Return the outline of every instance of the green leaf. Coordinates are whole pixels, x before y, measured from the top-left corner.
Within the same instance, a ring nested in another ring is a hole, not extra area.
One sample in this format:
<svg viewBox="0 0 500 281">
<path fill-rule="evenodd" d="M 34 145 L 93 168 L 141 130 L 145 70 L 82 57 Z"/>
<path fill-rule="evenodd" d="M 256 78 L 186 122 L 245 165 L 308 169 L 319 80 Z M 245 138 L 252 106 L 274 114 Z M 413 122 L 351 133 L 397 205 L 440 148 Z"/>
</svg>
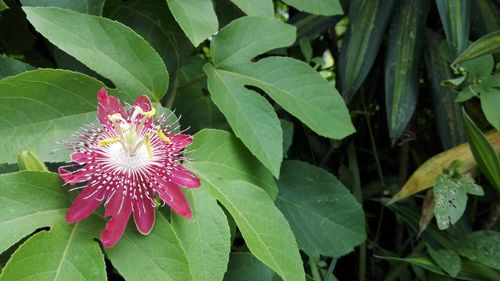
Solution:
<svg viewBox="0 0 500 281">
<path fill-rule="evenodd" d="M 468 45 L 470 21 L 470 0 L 436 0 L 437 7 L 446 36 L 454 50 L 454 58 L 465 49 Z"/>
<path fill-rule="evenodd" d="M 351 100 L 358 90 L 368 74 L 374 62 L 384 35 L 386 26 L 390 17 L 395 0 L 373 0 L 371 1 L 364 1 L 355 14 L 350 13 L 351 19 L 347 33 L 342 46 L 339 63 L 339 73 L 341 81 L 342 94 L 347 101 Z"/>
<path fill-rule="evenodd" d="M 81 1 L 67 0 L 21 0 L 22 5 L 26 7 L 26 6 L 33 7 L 57 7 L 65 9 L 71 10 L 82 13 L 100 16 L 102 12 L 105 0 L 85 0 Z"/>
<path fill-rule="evenodd" d="M 427 41 L 428 42 L 425 54 L 425 63 L 427 75 L 431 82 L 432 92 L 432 97 L 436 119 L 439 136 L 443 149 L 449 149 L 465 142 L 465 133 L 460 108 L 455 99 L 457 96 L 455 92 L 449 88 L 441 85 L 441 81 L 454 77 L 450 70 L 449 64 L 444 58 L 440 56 L 438 39 L 436 38 L 437 34 L 428 32 Z"/>
<path fill-rule="evenodd" d="M 28 235 L 37 229 L 48 226 L 52 226 L 58 223 L 65 223 L 65 213 L 70 201 L 69 194 L 62 186 L 62 182 L 56 174 L 44 172 L 32 171 L 25 171 L 0 175 L 0 229 L 0 254 L 22 238 Z"/>
<path fill-rule="evenodd" d="M 228 267 L 228 269 L 224 277 L 224 281 L 271 281 L 276 280 L 277 276 L 271 269 L 254 257 L 251 253 L 245 252 L 233 252 L 230 256 Z"/>
<path fill-rule="evenodd" d="M 435 262 L 446 272 L 452 277 L 456 277 L 460 271 L 461 267 L 461 260 L 457 253 L 452 250 L 444 249 L 435 250 L 428 246 L 427 248 L 430 255 Z"/>
<path fill-rule="evenodd" d="M 218 130 L 206 129 L 197 133 L 194 137 L 194 141 L 189 148 L 193 151 L 190 156 L 192 162 L 188 165 L 192 166 L 198 175 L 211 175 L 219 177 L 226 180 L 243 180 L 254 184 L 264 189 L 273 199 L 277 195 L 278 189 L 272 176 L 266 168 L 257 161 L 248 151 L 237 138 L 227 132 Z"/>
<path fill-rule="evenodd" d="M 498 106 L 500 103 L 500 90 L 497 88 L 489 88 L 480 94 L 481 107 L 486 117 L 490 124 L 494 126 L 498 130 L 500 130 L 500 110 L 498 110 Z"/>
<path fill-rule="evenodd" d="M 366 237 L 365 231 L 364 214 L 360 205 L 352 194 L 347 190 L 345 186 L 329 173 L 319 168 L 300 161 L 286 161 L 283 166 L 279 182 L 280 191 L 276 203 L 290 223 L 300 247 L 310 256 L 316 257 L 320 255 L 339 257 L 352 251 L 354 247 L 363 242 Z"/>
<path fill-rule="evenodd" d="M 28 280 L 46 281 L 82 280 L 80 281 L 93 280 L 107 280 L 104 257 L 100 250 L 99 244 L 92 238 L 98 235 L 97 230 L 102 221 L 93 216 L 82 222 L 70 225 L 65 222 L 56 225 L 49 231 L 43 231 L 38 233 L 31 237 L 17 249 L 3 270 L 0 280 L 5 281 Z"/>
<path fill-rule="evenodd" d="M 478 231 L 467 235 L 464 239 L 460 240 L 453 249 L 459 252 L 463 256 L 471 260 L 472 261 L 476 261 L 500 271 L 500 233 L 493 231 Z"/>
<path fill-rule="evenodd" d="M 234 4 L 240 8 L 244 13 L 250 16 L 255 16 L 272 17 L 274 16 L 274 12 L 273 1 L 271 0 L 255 0 L 251 1 L 245 0 L 231 0 Z"/>
<path fill-rule="evenodd" d="M 227 181 L 218 179 L 216 176 L 202 175 L 201 177 L 204 188 L 208 188 L 214 197 L 221 202 L 235 220 L 248 248 L 258 259 L 271 268 L 285 281 L 301 280 L 305 280 L 305 275 L 300 256 L 295 239 L 288 223 L 284 216 L 274 204 L 270 197 L 260 188 L 250 183 L 243 181 Z"/>
<path fill-rule="evenodd" d="M 292 146 L 294 131 L 294 125 L 293 123 L 289 121 L 284 119 L 280 119 L 281 126 L 283 131 L 283 152 L 285 159 L 291 144 Z"/>
<path fill-rule="evenodd" d="M 4 56 L 0 55 L 0 80 L 8 76 L 12 76 L 20 73 L 23 72 L 35 69 L 34 67 L 30 65 L 14 59 Z"/>
<path fill-rule="evenodd" d="M 470 144 L 471 150 L 480 170 L 486 177 L 491 184 L 500 192 L 500 160 L 498 156 L 493 148 L 484 135 L 463 109 L 462 111 L 464 120 L 465 127 L 468 139 Z"/>
<path fill-rule="evenodd" d="M 195 47 L 203 41 L 218 31 L 218 21 L 211 0 L 166 0 L 171 11 L 176 20 Z"/>
<path fill-rule="evenodd" d="M 23 7 L 28 19 L 35 28 L 39 32 L 60 49 L 71 55 L 101 75 L 112 80 L 117 88 L 132 98 L 145 94 L 157 102 L 164 95 L 168 87 L 168 72 L 160 57 L 146 41 L 129 28 L 117 22 L 104 18 L 82 14 L 58 8 L 47 8 Z"/>
<path fill-rule="evenodd" d="M 113 265 L 118 271 L 127 281 L 158 280 L 166 280 L 170 281 L 185 280 L 194 280 L 186 254 L 185 250 L 182 246 L 180 241 L 172 227 L 161 214 L 157 212 L 154 230 L 146 236 L 139 233 L 133 223 L 129 223 L 126 231 L 119 242 L 111 248 L 106 250 L 107 255 Z"/>
<path fill-rule="evenodd" d="M 217 281 L 222 280 L 226 269 L 229 258 L 230 246 L 230 232 L 226 216 L 215 200 L 206 188 L 202 188 L 188 191 L 187 196 L 193 211 L 193 218 L 189 220 L 181 216 L 174 214 L 172 218 L 172 226 L 186 252 L 191 272 L 194 280 L 207 281 Z"/>
<path fill-rule="evenodd" d="M 287 4 L 292 6 L 301 11 L 304 11 L 312 14 L 328 16 L 339 15 L 343 14 L 343 10 L 340 4 L 339 0 L 282 0 Z"/>
<path fill-rule="evenodd" d="M 240 81 L 236 79 L 232 79 L 223 73 L 218 71 L 208 63 L 204 69 L 208 77 L 208 87 L 212 95 L 212 100 L 222 112 L 226 118 L 236 134 L 256 157 L 271 171 L 276 178 L 278 177 L 283 154 L 282 149 L 282 130 L 277 116 L 272 106 L 267 102 L 265 98 L 254 91 L 249 90 L 242 86 Z"/>
<path fill-rule="evenodd" d="M 498 31 L 492 32 L 480 38 L 471 44 L 457 57 L 453 63 L 453 65 L 479 57 L 487 54 L 491 54 L 499 50 L 500 50 L 500 30 Z"/>
<path fill-rule="evenodd" d="M 443 175 L 437 177 L 433 190 L 435 201 L 434 213 L 436 218 L 439 229 L 443 230 L 456 223 L 460 218 L 465 210 L 467 203 L 467 193 L 478 195 L 485 195 L 481 187 L 475 184 L 472 178 L 466 176 L 459 178 L 455 178 Z"/>
<path fill-rule="evenodd" d="M 9 8 L 2 0 L 0 0 L 0 12 L 5 10 Z"/>
<path fill-rule="evenodd" d="M 55 143 L 70 139 L 72 134 L 85 124 L 95 122 L 97 103 L 96 94 L 99 88 L 104 86 L 101 82 L 79 73 L 61 70 L 39 69 L 8 77 L 0 81 L 0 135 L 0 162 L 14 163 L 16 159 L 16 153 L 22 150 L 30 149 L 36 153 L 42 160 L 51 162 L 64 161 L 68 160 L 68 152 L 53 150 L 63 148 L 63 144 Z"/>
<path fill-rule="evenodd" d="M 419 71 L 421 48 L 423 41 L 424 30 L 427 8 L 427 2 L 419 0 L 401 1 L 395 11 L 397 16 L 394 17 L 391 24 L 385 67 L 385 85 L 386 111 L 388 123 L 389 134 L 393 144 L 397 141 L 406 128 L 411 118 L 416 107 L 418 88 Z"/>
</svg>

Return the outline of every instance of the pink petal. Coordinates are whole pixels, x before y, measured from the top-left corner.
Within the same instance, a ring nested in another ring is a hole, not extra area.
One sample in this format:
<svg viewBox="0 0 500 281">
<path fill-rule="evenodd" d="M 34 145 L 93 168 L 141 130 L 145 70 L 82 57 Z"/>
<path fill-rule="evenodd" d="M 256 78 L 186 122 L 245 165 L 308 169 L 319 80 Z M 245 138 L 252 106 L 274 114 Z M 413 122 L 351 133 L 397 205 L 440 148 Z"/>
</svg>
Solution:
<svg viewBox="0 0 500 281">
<path fill-rule="evenodd" d="M 121 208 L 123 208 L 123 205 L 125 201 L 125 197 L 122 193 L 121 191 L 117 190 L 113 196 L 109 200 L 105 206 L 105 215 L 106 219 L 108 217 L 117 215 Z"/>
<path fill-rule="evenodd" d="M 61 167 L 58 168 L 58 173 L 61 178 L 67 183 L 72 184 L 74 184 L 88 180 L 87 177 L 90 171 L 81 169 L 75 172 L 71 172 Z"/>
<path fill-rule="evenodd" d="M 109 118 L 108 120 L 108 115 L 112 115 L 118 113 L 119 113 L 124 117 L 126 116 L 125 112 L 118 99 L 112 96 L 109 96 L 107 91 L 105 88 L 101 88 L 97 93 L 98 105 L 97 109 L 98 111 L 98 118 L 103 125 L 109 125 L 110 123 Z"/>
<path fill-rule="evenodd" d="M 132 211 L 130 202 L 127 195 L 126 197 L 125 195 L 123 205 L 119 213 L 113 216 L 107 223 L 104 230 L 101 233 L 100 238 L 105 248 L 109 248 L 115 245 L 119 241 L 125 230 L 128 222 L 128 220 Z"/>
<path fill-rule="evenodd" d="M 151 102 L 149 98 L 148 97 L 143 95 L 143 96 L 138 97 L 135 102 L 134 105 L 138 106 L 145 112 L 147 112 L 151 110 L 152 108 Z"/>
<path fill-rule="evenodd" d="M 172 171 L 172 174 L 171 179 L 173 183 L 186 187 L 190 188 L 199 187 L 200 185 L 200 180 L 189 171 L 179 166 L 176 170 Z"/>
<path fill-rule="evenodd" d="M 133 200 L 134 208 L 133 214 L 135 223 L 139 232 L 145 235 L 149 234 L 153 227 L 155 219 L 155 209 L 148 200 Z"/>
<path fill-rule="evenodd" d="M 97 199 L 101 198 L 104 191 L 105 191 L 104 187 L 96 191 L 96 188 L 92 187 L 85 187 L 76 198 L 73 202 L 71 206 L 68 210 L 66 214 L 66 220 L 70 223 L 74 223 L 80 221 L 84 219 L 94 212 L 97 208 L 102 202 Z"/>
<path fill-rule="evenodd" d="M 185 197 L 185 196 L 180 187 L 172 183 L 164 181 L 163 179 L 158 178 L 160 186 L 156 187 L 155 190 L 163 201 L 168 205 L 169 205 L 172 210 L 181 215 L 187 218 L 191 218 L 192 214 L 191 209 L 188 202 Z"/>
<path fill-rule="evenodd" d="M 192 138 L 190 135 L 182 134 L 178 134 L 172 135 L 174 134 L 170 135 L 167 135 L 170 139 L 172 142 L 173 146 L 180 149 L 185 147 L 190 144 L 191 144 L 192 140 Z"/>
<path fill-rule="evenodd" d="M 75 152 L 70 155 L 71 161 L 81 164 L 87 163 L 92 161 L 94 157 L 89 153 Z"/>
</svg>

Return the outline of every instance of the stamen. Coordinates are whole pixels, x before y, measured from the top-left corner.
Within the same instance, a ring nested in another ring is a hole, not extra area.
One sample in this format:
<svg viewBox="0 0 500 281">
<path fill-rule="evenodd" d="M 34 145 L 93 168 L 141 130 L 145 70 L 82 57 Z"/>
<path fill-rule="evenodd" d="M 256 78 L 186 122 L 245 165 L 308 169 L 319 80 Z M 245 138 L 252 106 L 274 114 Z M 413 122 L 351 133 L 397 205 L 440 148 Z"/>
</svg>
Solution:
<svg viewBox="0 0 500 281">
<path fill-rule="evenodd" d="M 113 138 L 108 138 L 101 141 L 96 145 L 100 146 L 104 146 L 115 143 L 119 141 L 119 137 L 115 137 Z"/>
<path fill-rule="evenodd" d="M 169 138 L 164 134 L 160 128 L 159 128 L 157 132 L 158 137 L 162 140 L 167 143 L 170 143 L 171 142 L 170 138 Z"/>
<path fill-rule="evenodd" d="M 152 157 L 153 159 L 153 154 L 149 135 L 146 135 L 145 140 L 145 145 L 147 149 L 148 153 L 151 159 Z"/>
</svg>

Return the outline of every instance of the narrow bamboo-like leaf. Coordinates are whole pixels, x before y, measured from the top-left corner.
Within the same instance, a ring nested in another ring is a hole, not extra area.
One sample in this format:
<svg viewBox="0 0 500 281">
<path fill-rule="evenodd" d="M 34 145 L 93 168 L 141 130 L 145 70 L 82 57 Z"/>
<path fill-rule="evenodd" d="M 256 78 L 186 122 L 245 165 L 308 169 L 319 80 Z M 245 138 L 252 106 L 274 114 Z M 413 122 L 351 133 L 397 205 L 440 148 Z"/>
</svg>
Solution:
<svg viewBox="0 0 500 281">
<path fill-rule="evenodd" d="M 21 239 L 41 227 L 52 226 L 58 223 L 66 223 L 64 217 L 70 201 L 68 192 L 62 188 L 62 182 L 56 174 L 34 171 L 24 171 L 13 173 L 0 175 L 0 229 L 0 253 L 4 251 Z"/>
<path fill-rule="evenodd" d="M 77 1 L 71 0 L 21 0 L 22 6 L 41 7 L 57 7 L 65 9 L 71 10 L 82 13 L 100 16 L 102 12 L 105 0 L 81 0 Z"/>
<path fill-rule="evenodd" d="M 432 186 L 437 176 L 441 175 L 444 168 L 449 167 L 453 161 L 458 160 L 462 162 L 459 170 L 461 174 L 467 174 L 473 172 L 476 167 L 476 163 L 468 143 L 463 144 L 436 155 L 431 158 L 418 167 L 401 189 L 389 202 L 392 203 L 410 196 L 426 189 Z M 492 156 L 500 154 L 500 135 L 496 132 L 491 132 L 487 134 L 487 142 L 490 142 L 493 147 Z"/>
<path fill-rule="evenodd" d="M 163 216 L 157 212 L 154 230 L 146 236 L 139 233 L 134 225 L 130 223 L 126 231 L 119 242 L 111 248 L 106 250 L 107 255 L 113 265 L 124 278 L 129 281 L 158 280 L 176 281 L 179 280 L 191 281 L 195 280 L 188 261 L 185 250 L 182 246 L 180 241 L 173 229 Z"/>
<path fill-rule="evenodd" d="M 195 134 L 193 143 L 189 148 L 194 151 L 190 156 L 192 161 L 189 165 L 193 166 L 197 173 L 216 176 L 226 180 L 243 180 L 255 184 L 263 189 L 274 199 L 278 192 L 278 188 L 271 174 L 245 147 L 238 139 L 228 132 L 219 130 L 206 129 Z"/>
<path fill-rule="evenodd" d="M 454 58 L 463 51 L 464 51 L 468 44 L 470 24 L 470 0 L 436 0 L 437 6 L 441 20 L 447 38 L 454 50 Z"/>
<path fill-rule="evenodd" d="M 498 11 L 496 4 L 496 0 L 474 0 L 473 2 L 476 6 L 479 12 L 479 16 L 483 26 L 484 31 L 483 35 L 494 31 L 500 30 L 500 11 Z"/>
<path fill-rule="evenodd" d="M 427 1 L 423 0 L 409 0 L 400 2 L 395 10 L 396 15 L 391 22 L 389 39 L 385 67 L 385 84 L 386 112 L 388 124 L 389 135 L 393 144 L 397 141 L 407 126 L 412 116 L 416 106 L 418 91 L 418 75 L 420 62 L 421 48 L 423 41 L 423 30 L 426 17 L 427 5 Z"/>
<path fill-rule="evenodd" d="M 343 10 L 340 4 L 339 0 L 284 0 L 283 2 L 287 3 L 287 4 L 292 6 L 301 11 L 304 11 L 312 14 L 330 16 L 343 14 Z"/>
<path fill-rule="evenodd" d="M 228 211 L 235 220 L 242 234 L 247 246 L 250 250 L 258 259 L 271 268 L 285 281 L 305 280 L 305 275 L 296 241 L 288 223 L 284 216 L 274 204 L 270 197 L 260 188 L 250 183 L 242 181 L 228 181 L 220 180 L 210 175 L 201 175 L 202 182 L 205 188 L 209 188 L 213 196 L 217 198 Z"/>
<path fill-rule="evenodd" d="M 373 0 L 371 1 L 364 1 L 358 9 L 355 9 L 355 13 L 351 15 L 351 20 L 346 37 L 342 45 L 339 66 L 339 72 L 341 80 L 342 95 L 348 101 L 353 97 L 358 90 L 368 74 L 375 60 L 388 22 L 393 8 L 394 0 Z"/>
<path fill-rule="evenodd" d="M 218 281 L 222 280 L 228 264 L 230 248 L 230 231 L 226 217 L 223 211 L 216 201 L 210 194 L 208 189 L 202 188 L 201 189 L 191 190 L 187 191 L 187 196 L 193 211 L 193 218 L 189 220 L 176 214 L 172 215 L 172 226 L 186 252 L 190 270 L 192 272 L 193 280 L 206 281 Z"/>
<path fill-rule="evenodd" d="M 487 54 L 491 54 L 499 50 L 500 50 L 500 30 L 492 32 L 480 38 L 474 42 L 458 56 L 452 64 L 456 64 L 476 58 Z"/>
<path fill-rule="evenodd" d="M 16 159 L 16 153 L 22 150 L 30 149 L 36 153 L 42 160 L 51 162 L 64 161 L 68 160 L 68 152 L 62 151 L 63 145 L 59 143 L 70 138 L 72 134 L 80 128 L 83 124 L 96 122 L 96 113 L 97 103 L 96 94 L 99 88 L 104 86 L 101 82 L 79 73 L 61 70 L 41 69 L 23 73 L 0 80 L 0 135 L 0 162 L 14 163 Z"/>
<path fill-rule="evenodd" d="M 500 160 L 498 154 L 481 131 L 470 118 L 463 108 L 463 114 L 467 136 L 470 144 L 471 150 L 475 160 L 476 160 L 479 168 L 493 186 L 500 192 Z M 497 140 L 500 136 L 498 131 L 493 133 L 497 135 Z"/>
<path fill-rule="evenodd" d="M 79 13 L 58 8 L 51 8 L 23 7 L 28 19 L 35 29 L 48 39 L 52 43 L 62 50 L 74 57 L 96 72 L 109 79 L 123 92 L 128 94 L 131 98 L 146 94 L 157 102 L 165 93 L 168 87 L 168 73 L 162 59 L 145 40 L 129 28 L 117 22 L 103 18 Z"/>
<path fill-rule="evenodd" d="M 428 78 L 431 80 L 433 102 L 438 130 L 441 143 L 444 149 L 449 149 L 462 143 L 465 142 L 465 133 L 459 105 L 455 101 L 456 93 L 448 87 L 442 86 L 441 81 L 449 79 L 453 77 L 448 62 L 440 55 L 439 48 L 439 43 L 435 33 L 427 30 L 427 46 L 425 54 L 425 64 Z"/>
<path fill-rule="evenodd" d="M 92 239 L 98 236 L 98 230 L 102 221 L 94 216 L 82 222 L 72 225 L 62 222 L 52 227 L 50 231 L 43 231 L 36 234 L 30 238 L 18 248 L 6 265 L 0 276 L 1 281 L 33 280 L 42 281 L 56 281 L 75 280 L 80 281 L 97 280 L 107 280 L 104 259 L 98 243 Z"/>
<path fill-rule="evenodd" d="M 234 4 L 240 8 L 244 13 L 250 16 L 257 16 L 272 17 L 274 14 L 273 0 L 254 0 L 250 1 L 246 0 L 231 0 Z"/>
<path fill-rule="evenodd" d="M 9 8 L 2 0 L 0 0 L 0 12 Z"/>
<path fill-rule="evenodd" d="M 35 69 L 34 67 L 30 65 L 14 59 L 4 56 L 0 55 L 0 80 L 8 76 L 16 75 L 16 74 L 27 71 Z"/>
<path fill-rule="evenodd" d="M 349 253 L 356 246 L 363 242 L 366 237 L 363 211 L 356 199 L 334 176 L 319 168 L 300 161 L 286 161 L 283 166 L 279 183 L 280 191 L 276 203 L 290 223 L 300 247 L 310 256 L 316 257 L 320 255 L 339 257 Z"/>
<path fill-rule="evenodd" d="M 171 11 L 176 20 L 184 31 L 195 47 L 199 45 L 203 41 L 218 31 L 218 21 L 211 0 L 166 0 Z"/>
</svg>

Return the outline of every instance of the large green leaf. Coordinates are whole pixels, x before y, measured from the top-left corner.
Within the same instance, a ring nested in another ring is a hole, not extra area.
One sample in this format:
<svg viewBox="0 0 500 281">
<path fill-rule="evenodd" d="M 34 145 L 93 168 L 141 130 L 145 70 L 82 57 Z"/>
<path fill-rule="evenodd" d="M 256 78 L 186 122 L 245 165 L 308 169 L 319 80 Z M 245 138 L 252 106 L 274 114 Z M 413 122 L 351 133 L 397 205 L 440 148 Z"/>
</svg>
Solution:
<svg viewBox="0 0 500 281">
<path fill-rule="evenodd" d="M 197 46 L 203 41 L 218 31 L 218 21 L 211 0 L 166 0 L 171 11 L 176 20 L 184 31 L 184 32 L 194 45 Z"/>
<path fill-rule="evenodd" d="M 57 223 L 64 222 L 65 211 L 69 205 L 69 195 L 62 187 L 61 181 L 57 175 L 45 172 L 26 171 L 0 175 L 0 229 L 0 252 L 2 252 L 21 239 L 41 227 L 52 226 Z"/>
<path fill-rule="evenodd" d="M 107 255 L 113 265 L 118 271 L 127 281 L 158 280 L 166 280 L 170 281 L 185 280 L 185 281 L 194 280 L 193 272 L 191 272 L 189 262 L 187 258 L 185 250 L 182 246 L 180 241 L 169 222 L 161 215 L 157 212 L 154 230 L 146 236 L 139 233 L 133 223 L 129 223 L 129 225 L 121 239 L 116 245 L 111 248 L 106 250 Z"/>
<path fill-rule="evenodd" d="M 269 195 L 260 188 L 246 181 L 226 181 L 210 175 L 202 174 L 201 177 L 204 188 L 208 188 L 214 197 L 221 202 L 235 220 L 248 248 L 258 259 L 271 268 L 285 281 L 300 280 L 305 280 L 305 275 L 296 241 L 288 223 L 284 216 L 274 204 Z"/>
<path fill-rule="evenodd" d="M 250 16 L 257 16 L 272 17 L 274 14 L 273 0 L 254 0 L 250 1 L 246 0 L 231 0 L 234 4 L 240 8 L 246 14 Z"/>
<path fill-rule="evenodd" d="M 385 85 L 386 111 L 389 133 L 393 144 L 397 141 L 406 128 L 412 116 L 416 106 L 418 91 L 419 68 L 420 62 L 421 48 L 423 41 L 423 33 L 426 16 L 427 6 L 427 1 L 419 0 L 400 1 L 395 10 L 396 16 L 392 19 L 389 38 L 385 67 Z"/>
<path fill-rule="evenodd" d="M 313 14 L 329 16 L 334 15 L 338 15 L 343 14 L 343 10 L 340 4 L 339 0 L 284 0 L 282 1 L 298 9 L 299 10 L 307 12 Z"/>
<path fill-rule="evenodd" d="M 73 225 L 63 222 L 52 227 L 50 231 L 43 231 L 36 234 L 19 247 L 9 260 L 0 277 L 0 281 L 34 280 L 41 281 L 54 281 L 77 280 L 85 281 L 90 280 L 107 280 L 104 259 L 98 244 L 92 239 L 98 235 L 96 231 L 101 221 L 95 217 L 91 217 L 84 221 Z"/>
<path fill-rule="evenodd" d="M 461 267 L 461 260 L 459 256 L 455 251 L 447 249 L 441 249 L 435 250 L 431 247 L 427 247 L 428 252 L 434 261 L 438 265 L 446 272 L 452 277 L 456 277 L 460 271 Z"/>
<path fill-rule="evenodd" d="M 53 150 L 65 148 L 63 144 L 55 143 L 70 139 L 72 134 L 85 124 L 95 122 L 97 102 L 96 93 L 103 84 L 94 79 L 79 73 L 61 70 L 40 69 L 8 77 L 0 81 L 0 135 L 0 162 L 14 163 L 16 159 L 16 152 L 27 149 L 34 151 L 43 161 L 66 161 L 69 153 Z"/>
<path fill-rule="evenodd" d="M 460 240 L 457 244 L 453 249 L 459 252 L 463 256 L 473 261 L 476 261 L 496 269 L 500 271 L 500 233 L 493 231 L 478 231 L 467 235 L 464 239 Z"/>
<path fill-rule="evenodd" d="M 0 80 L 8 76 L 16 75 L 16 74 L 27 71 L 35 69 L 34 67 L 28 64 L 22 62 L 15 59 L 0 55 Z"/>
<path fill-rule="evenodd" d="M 100 16 L 102 12 L 105 0 L 76 0 L 78 1 L 72 0 L 21 0 L 22 6 L 45 7 L 57 7 L 75 11 L 77 12 L 94 15 Z"/>
<path fill-rule="evenodd" d="M 493 148 L 484 135 L 463 109 L 463 115 L 467 137 L 469 141 L 471 150 L 479 168 L 493 186 L 500 192 L 500 159 Z"/>
<path fill-rule="evenodd" d="M 214 101 L 228 120 L 236 134 L 257 158 L 277 176 L 282 156 L 272 151 L 280 148 L 282 142 L 278 120 L 274 112 L 263 98 L 245 87 L 249 85 L 262 89 L 283 108 L 298 118 L 316 132 L 324 136 L 339 139 L 354 132 L 345 104 L 333 86 L 306 64 L 290 58 L 270 57 L 251 64 L 250 60 L 256 56 L 272 49 L 291 45 L 295 39 L 295 28 L 271 18 L 244 17 L 232 22 L 215 37 L 212 43 L 213 66 L 207 65 L 204 69 L 208 76 L 208 85 Z M 279 134 L 276 138 L 268 133 L 273 131 Z"/>
<path fill-rule="evenodd" d="M 240 141 L 228 132 L 217 130 L 202 130 L 194 136 L 194 142 L 189 148 L 193 151 L 190 155 L 192 161 L 189 165 L 193 166 L 196 172 L 200 174 L 213 175 L 228 180 L 243 180 L 254 184 L 262 188 L 274 199 L 277 195 L 278 189 L 272 176 L 266 168 L 257 161 L 240 142 Z"/>
<path fill-rule="evenodd" d="M 290 223 L 300 247 L 310 256 L 318 257 L 320 255 L 339 257 L 348 253 L 356 246 L 364 241 L 366 236 L 363 210 L 353 195 L 331 174 L 319 168 L 300 161 L 289 161 L 284 162 L 279 182 L 280 191 L 278 195 L 276 203 Z"/>
<path fill-rule="evenodd" d="M 500 30 L 498 31 L 492 32 L 480 38 L 473 43 L 458 56 L 452 64 L 457 64 L 469 60 L 488 54 L 491 54 L 499 50 L 500 50 Z"/>
<path fill-rule="evenodd" d="M 469 38 L 470 18 L 470 0 L 436 0 L 437 6 L 441 20 L 447 39 L 455 51 L 454 56 L 455 57 L 467 47 Z"/>
<path fill-rule="evenodd" d="M 275 281 L 279 280 L 277 275 L 271 269 L 254 257 L 251 253 L 245 252 L 235 252 L 231 253 L 227 271 L 224 277 L 224 281 Z"/>
<path fill-rule="evenodd" d="M 358 9 L 350 9 L 357 12 L 350 14 L 351 19 L 346 37 L 342 45 L 339 64 L 339 73 L 341 81 L 342 95 L 348 101 L 356 94 L 369 72 L 374 62 L 384 35 L 385 29 L 391 14 L 394 0 L 374 0 L 370 1 L 364 1 Z"/>
<path fill-rule="evenodd" d="M 165 93 L 168 87 L 168 73 L 165 66 L 160 57 L 146 41 L 129 28 L 117 22 L 103 18 L 79 13 L 58 8 L 47 8 L 25 7 L 23 9 L 27 15 L 28 19 L 35 28 L 39 32 L 60 49 L 71 55 L 101 75 L 112 80 L 119 90 L 126 92 L 128 96 L 135 97 L 145 94 L 151 97 L 154 101 L 158 101 Z"/>
<path fill-rule="evenodd" d="M 226 270 L 229 257 L 230 247 L 230 232 L 225 213 L 210 194 L 208 190 L 204 188 L 194 190 L 190 190 L 186 193 L 193 211 L 193 218 L 189 220 L 176 214 L 172 218 L 172 224 L 173 228 L 180 240 L 183 248 L 185 249 L 189 264 L 190 271 L 194 280 L 207 281 L 218 281 L 222 279 Z"/>
</svg>

